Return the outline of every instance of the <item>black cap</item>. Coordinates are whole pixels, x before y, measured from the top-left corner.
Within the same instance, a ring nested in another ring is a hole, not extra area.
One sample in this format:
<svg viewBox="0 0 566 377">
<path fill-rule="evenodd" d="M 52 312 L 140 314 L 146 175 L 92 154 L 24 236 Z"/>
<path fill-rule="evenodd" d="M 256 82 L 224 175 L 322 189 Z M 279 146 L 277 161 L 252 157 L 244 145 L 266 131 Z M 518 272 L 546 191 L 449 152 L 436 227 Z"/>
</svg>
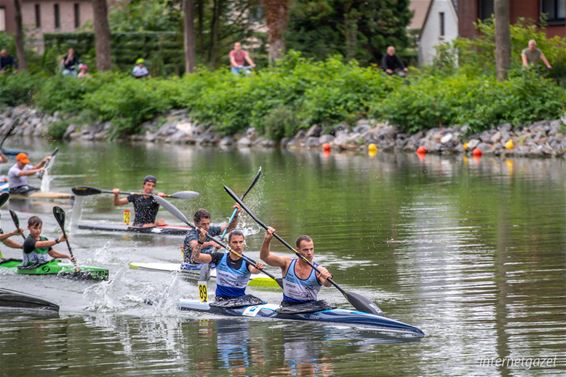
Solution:
<svg viewBox="0 0 566 377">
<path fill-rule="evenodd" d="M 151 175 L 148 175 L 144 177 L 144 185 L 147 182 L 152 182 L 156 184 L 157 182 L 157 178 L 155 176 Z"/>
</svg>

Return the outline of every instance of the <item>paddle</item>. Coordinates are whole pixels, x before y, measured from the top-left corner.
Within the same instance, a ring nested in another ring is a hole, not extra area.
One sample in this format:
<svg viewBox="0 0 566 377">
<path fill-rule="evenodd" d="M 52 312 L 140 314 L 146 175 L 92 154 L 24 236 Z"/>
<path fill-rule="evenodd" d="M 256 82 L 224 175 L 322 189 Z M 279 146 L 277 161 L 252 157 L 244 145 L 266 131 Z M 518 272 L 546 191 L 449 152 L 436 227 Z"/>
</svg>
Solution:
<svg viewBox="0 0 566 377">
<path fill-rule="evenodd" d="M 16 229 L 20 229 L 19 219 L 17 215 L 14 211 L 10 209 L 9 211 L 13 222 L 16 228 Z M 24 239 L 25 242 L 25 238 L 24 234 L 21 234 L 23 239 Z"/>
<path fill-rule="evenodd" d="M 75 187 L 71 189 L 73 193 L 78 196 L 87 196 L 100 194 L 105 193 L 109 194 L 113 194 L 112 190 L 104 190 L 91 187 L 86 187 L 83 186 L 79 187 Z M 177 199 L 184 199 L 189 200 L 194 199 L 199 196 L 199 193 L 194 191 L 181 191 L 169 195 L 165 195 L 165 197 Z M 126 194 L 139 195 L 146 195 L 141 193 L 136 193 L 132 192 Z"/>
<path fill-rule="evenodd" d="M 197 229 L 196 225 L 191 224 L 184 214 L 177 208 L 172 204 L 165 199 L 156 195 L 153 195 L 157 202 L 182 222 L 193 229 Z M 213 236 L 208 235 L 208 239 L 209 238 L 216 243 L 221 247 L 227 250 L 244 259 L 255 267 L 257 268 L 257 263 L 252 259 L 233 250 L 227 245 Z M 270 273 L 261 268 L 262 273 L 263 273 L 277 282 L 277 283 L 282 289 L 282 284 L 281 279 L 278 279 Z"/>
<path fill-rule="evenodd" d="M 57 154 L 59 150 L 59 148 L 56 148 L 51 154 L 51 159 L 47 161 L 42 171 L 38 173 L 38 178 L 41 179 L 42 179 L 45 173 L 49 168 L 52 164 L 52 162 L 54 158 Z"/>
<path fill-rule="evenodd" d="M 373 302 L 357 293 L 347 292 L 330 278 L 328 280 L 335 288 L 339 290 L 350 303 L 357 310 L 373 314 L 380 314 L 382 312 Z M 224 188 L 229 195 L 262 227 L 267 230 L 268 226 L 261 221 L 238 197 L 229 187 L 224 186 Z M 320 270 L 301 254 L 296 250 L 287 242 L 274 232 L 273 236 L 305 262 L 311 266 L 316 271 L 320 273 Z"/>
<path fill-rule="evenodd" d="M 5 134 L 3 138 L 0 142 L 0 151 L 4 152 L 3 146 L 6 140 L 12 133 L 16 127 L 19 123 L 19 118 L 17 118 L 17 119 L 13 121 L 11 126 L 7 133 Z"/>
<path fill-rule="evenodd" d="M 242 202 L 243 201 L 247 195 L 255 185 L 258 181 L 262 174 L 262 167 L 260 166 L 253 180 L 247 189 L 241 197 Z M 228 222 L 230 225 L 234 218 L 238 211 L 238 210 L 239 209 L 235 208 Z M 226 227 L 222 233 L 220 237 L 221 241 L 225 237 L 228 227 Z"/>
<path fill-rule="evenodd" d="M 64 238 L 65 236 L 65 241 L 71 257 L 72 257 L 73 263 L 75 267 L 75 271 L 79 273 L 80 270 L 73 255 L 71 247 L 67 238 L 64 226 L 65 222 L 65 211 L 61 208 L 57 206 L 53 206 L 53 214 L 62 231 Z"/>
<path fill-rule="evenodd" d="M 9 197 L 9 193 L 3 193 L 1 194 L 0 195 L 0 207 L 1 207 L 8 201 Z M 0 259 L 4 258 L 4 257 L 1 251 L 0 252 Z"/>
</svg>

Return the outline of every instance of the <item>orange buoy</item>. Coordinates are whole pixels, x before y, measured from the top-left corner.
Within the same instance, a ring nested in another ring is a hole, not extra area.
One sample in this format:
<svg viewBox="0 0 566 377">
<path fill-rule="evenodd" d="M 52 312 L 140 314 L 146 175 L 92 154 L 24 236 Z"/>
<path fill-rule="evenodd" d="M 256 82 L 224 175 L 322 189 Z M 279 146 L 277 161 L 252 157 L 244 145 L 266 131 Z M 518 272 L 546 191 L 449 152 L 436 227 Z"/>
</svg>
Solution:
<svg viewBox="0 0 566 377">
<path fill-rule="evenodd" d="M 481 157 L 483 153 L 480 148 L 477 148 L 477 147 L 472 151 L 472 155 L 475 157 Z"/>
<path fill-rule="evenodd" d="M 331 145 L 328 143 L 324 143 L 322 146 L 323 151 L 329 153 L 331 150 Z"/>
<path fill-rule="evenodd" d="M 416 151 L 417 154 L 423 155 L 427 153 L 427 151 L 426 147 L 422 146 L 420 146 Z"/>
</svg>

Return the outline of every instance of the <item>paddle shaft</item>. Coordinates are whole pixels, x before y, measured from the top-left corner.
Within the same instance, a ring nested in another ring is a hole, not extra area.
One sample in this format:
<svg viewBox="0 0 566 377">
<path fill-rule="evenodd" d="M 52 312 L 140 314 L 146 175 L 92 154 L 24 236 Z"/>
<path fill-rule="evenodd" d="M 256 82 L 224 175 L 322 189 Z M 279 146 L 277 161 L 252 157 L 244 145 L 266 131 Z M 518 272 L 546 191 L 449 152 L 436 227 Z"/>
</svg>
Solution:
<svg viewBox="0 0 566 377">
<path fill-rule="evenodd" d="M 226 186 L 224 186 L 229 195 L 249 214 L 258 224 L 266 230 L 268 229 L 268 226 L 259 219 L 235 194 L 231 189 Z M 307 259 L 295 249 L 286 241 L 277 234 L 273 232 L 273 236 L 285 246 L 290 250 L 294 252 L 298 257 L 310 266 L 319 273 L 321 272 L 314 264 Z M 331 278 L 327 278 L 327 282 L 328 281 L 345 296 L 347 297 L 347 293 L 336 283 Z"/>
<path fill-rule="evenodd" d="M 251 183 L 248 187 L 247 189 L 241 197 L 242 202 L 243 201 L 247 195 L 255 185 L 258 181 L 261 176 L 262 170 L 261 165 L 256 174 L 256 175 Z M 230 218 L 227 225 L 231 224 L 239 209 L 235 208 L 232 213 Z M 222 233 L 220 237 L 220 239 L 224 239 L 225 236 L 228 228 L 227 226 Z"/>
<path fill-rule="evenodd" d="M 50 156 L 51 156 L 51 159 L 47 161 L 44 167 L 44 170 L 38 174 L 38 176 L 41 180 L 42 179 L 45 173 L 51 165 L 51 162 L 58 152 L 60 148 L 56 148 L 52 153 Z"/>
<path fill-rule="evenodd" d="M 94 195 L 102 193 L 114 194 L 115 193 L 111 190 L 96 189 L 92 188 L 92 189 L 97 192 L 90 193 L 87 195 Z M 137 195 L 142 196 L 149 195 L 144 193 L 130 192 L 120 192 L 120 195 Z M 165 193 L 164 197 L 171 198 L 177 198 L 174 193 L 170 195 L 166 194 Z M 148 194 L 151 195 L 155 195 L 153 194 Z M 80 193 L 79 196 L 81 196 Z"/>
<path fill-rule="evenodd" d="M 8 131 L 0 142 L 0 150 L 3 150 L 3 146 L 6 140 L 12 133 L 15 128 L 19 122 L 19 119 L 16 119 L 12 124 L 12 125 Z"/>
<path fill-rule="evenodd" d="M 154 196 L 159 203 L 177 218 L 188 226 L 198 231 L 198 228 L 196 226 L 189 222 L 185 215 L 176 207 L 165 199 L 155 195 Z M 237 252 L 236 252 L 219 240 L 207 233 L 207 237 L 213 241 L 221 247 L 227 250 L 244 259 L 250 263 L 256 268 L 258 268 L 256 262 L 252 259 Z M 281 282 L 270 273 L 264 270 L 265 269 L 260 269 L 263 273 L 277 282 L 281 287 Z"/>
</svg>

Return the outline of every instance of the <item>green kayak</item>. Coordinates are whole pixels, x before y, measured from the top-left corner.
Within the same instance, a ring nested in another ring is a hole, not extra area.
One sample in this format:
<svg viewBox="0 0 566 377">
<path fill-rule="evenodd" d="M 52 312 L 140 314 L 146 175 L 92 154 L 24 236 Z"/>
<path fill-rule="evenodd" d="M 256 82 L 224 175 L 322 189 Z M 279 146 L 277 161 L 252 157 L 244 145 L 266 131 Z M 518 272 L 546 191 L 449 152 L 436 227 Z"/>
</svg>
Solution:
<svg viewBox="0 0 566 377">
<path fill-rule="evenodd" d="M 76 271 L 74 265 L 68 263 L 64 263 L 59 260 L 55 259 L 43 264 L 35 265 L 24 267 L 20 266 L 22 261 L 19 259 L 0 259 L 0 268 L 11 268 L 16 269 L 18 274 L 25 275 L 54 275 L 83 280 L 108 280 L 109 273 L 108 269 L 90 266 L 80 266 L 78 271 Z"/>
</svg>

